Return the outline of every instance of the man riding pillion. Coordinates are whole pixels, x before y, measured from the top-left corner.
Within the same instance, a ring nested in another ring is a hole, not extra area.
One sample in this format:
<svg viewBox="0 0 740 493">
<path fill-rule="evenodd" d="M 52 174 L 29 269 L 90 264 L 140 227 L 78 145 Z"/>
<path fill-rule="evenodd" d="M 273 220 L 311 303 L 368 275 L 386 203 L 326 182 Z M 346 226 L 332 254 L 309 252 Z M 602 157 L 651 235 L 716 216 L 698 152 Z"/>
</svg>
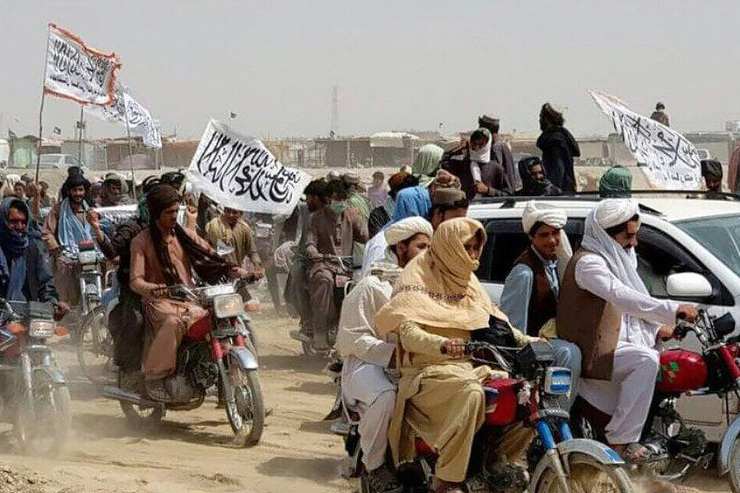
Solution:
<svg viewBox="0 0 740 493">
<path fill-rule="evenodd" d="M 378 336 L 375 331 L 375 314 L 391 298 L 395 278 L 411 259 L 428 248 L 433 232 L 431 224 L 421 217 L 410 217 L 397 222 L 384 231 L 388 246 L 386 260 L 374 263 L 369 274 L 356 285 L 343 302 L 337 337 L 337 347 L 343 359 L 342 378 L 342 392 L 346 404 L 360 413 L 359 430 L 363 464 L 368 474 L 368 480 L 374 492 L 400 492 L 403 488 L 384 464 L 388 442 L 387 431 L 395 406 L 396 387 L 389 379 L 386 372 L 395 366 L 395 345 Z"/>
<path fill-rule="evenodd" d="M 557 312 L 557 328 L 559 336 L 578 345 L 583 353 L 583 364 L 579 395 L 600 411 L 612 416 L 606 428 L 606 438 L 610 446 L 627 460 L 638 462 L 649 458 L 649 452 L 639 441 L 649 410 L 659 369 L 659 353 L 655 348 L 657 341 L 672 338 L 676 319 L 696 320 L 698 316 L 695 306 L 651 298 L 638 273 L 635 249 L 640 222 L 638 204 L 630 199 L 607 199 L 600 202 L 587 216 L 581 248 L 569 262 L 562 282 Z"/>
<path fill-rule="evenodd" d="M 207 314 L 206 310 L 194 302 L 175 300 L 162 297 L 163 288 L 174 285 L 194 286 L 191 269 L 206 282 L 216 283 L 226 277 L 235 278 L 245 275 L 245 270 L 227 263 L 215 254 L 207 242 L 188 229 L 183 228 L 176 222 L 181 198 L 173 187 L 163 184 L 152 188 L 147 197 L 147 205 L 150 216 L 150 225 L 131 241 L 130 288 L 143 298 L 144 313 L 153 333 L 145 353 L 143 368 L 147 395 L 152 399 L 165 402 L 172 400 L 172 393 L 165 385 L 167 378 L 175 371 L 177 350 L 184 335 L 192 325 Z"/>
<path fill-rule="evenodd" d="M 28 206 L 24 201 L 16 197 L 9 197 L 0 202 L 0 298 L 12 301 L 35 301 L 55 304 L 55 318 L 60 319 L 68 309 L 66 303 L 59 303 L 52 276 L 41 253 L 41 246 L 33 239 L 29 237 L 28 228 L 30 213 Z"/>
<path fill-rule="evenodd" d="M 556 318 L 557 302 L 561 276 L 573 253 L 568 238 L 563 229 L 567 222 L 567 215 L 565 211 L 547 203 L 531 201 L 525 205 L 522 220 L 523 228 L 531 240 L 531 244 L 515 261 L 514 266 L 505 281 L 501 299 L 501 309 L 508 317 L 511 324 L 515 327 L 519 327 L 529 335 L 535 337 L 541 334 L 549 338 L 555 352 L 555 366 L 564 367 L 571 369 L 571 392 L 569 398 L 563 398 L 562 406 L 568 410 L 577 396 L 577 385 L 581 368 L 581 351 L 574 343 L 555 338 L 555 334 L 547 334 L 541 329 L 550 321 Z"/>
</svg>

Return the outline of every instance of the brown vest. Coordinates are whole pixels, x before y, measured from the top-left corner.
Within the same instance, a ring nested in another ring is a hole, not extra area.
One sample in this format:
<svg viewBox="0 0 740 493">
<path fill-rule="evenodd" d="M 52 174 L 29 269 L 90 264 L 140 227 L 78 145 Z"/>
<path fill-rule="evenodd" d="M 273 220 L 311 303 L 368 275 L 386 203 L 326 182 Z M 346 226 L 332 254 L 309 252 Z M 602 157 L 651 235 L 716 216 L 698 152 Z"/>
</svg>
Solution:
<svg viewBox="0 0 740 493">
<path fill-rule="evenodd" d="M 531 246 L 525 250 L 516 260 L 514 265 L 523 264 L 529 267 L 535 276 L 529 303 L 528 310 L 526 333 L 531 336 L 537 337 L 540 329 L 550 319 L 555 318 L 557 309 L 557 301 L 545 271 L 544 266 L 540 258 L 533 251 Z"/>
<path fill-rule="evenodd" d="M 575 266 L 582 256 L 591 252 L 581 249 L 573 255 L 567 266 L 560 288 L 557 315 L 557 328 L 558 336 L 579 346 L 582 353 L 582 377 L 603 380 L 610 380 L 612 375 L 614 355 L 621 329 L 621 312 L 600 298 L 578 286 L 575 279 Z"/>
</svg>

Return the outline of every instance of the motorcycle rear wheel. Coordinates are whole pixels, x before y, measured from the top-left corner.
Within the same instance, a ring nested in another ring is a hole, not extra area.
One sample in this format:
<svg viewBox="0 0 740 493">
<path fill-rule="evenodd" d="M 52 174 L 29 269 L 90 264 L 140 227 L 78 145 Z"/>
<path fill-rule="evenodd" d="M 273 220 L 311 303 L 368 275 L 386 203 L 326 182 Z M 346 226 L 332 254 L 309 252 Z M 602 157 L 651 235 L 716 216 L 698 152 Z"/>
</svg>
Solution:
<svg viewBox="0 0 740 493">
<path fill-rule="evenodd" d="M 627 472 L 622 468 L 601 464 L 591 457 L 576 453 L 569 455 L 569 465 L 572 473 L 568 479 L 568 483 L 571 493 L 633 493 L 635 490 Z M 538 484 L 529 486 L 532 493 L 563 493 L 563 489 L 554 470 L 549 466 L 539 478 Z"/>
<path fill-rule="evenodd" d="M 735 493 L 740 493 L 740 439 L 736 439 L 730 455 L 729 470 L 729 479 L 731 490 Z"/>
<path fill-rule="evenodd" d="M 111 383 L 115 377 L 113 370 L 113 340 L 105 320 L 105 312 L 103 306 L 97 306 L 84 317 L 78 334 L 77 347 L 77 358 L 83 373 L 91 382 L 99 384 Z"/>
<path fill-rule="evenodd" d="M 228 396 L 226 396 L 226 413 L 233 432 L 237 435 L 244 436 L 245 446 L 251 446 L 258 443 L 263 433 L 265 417 L 265 412 L 262 393 L 257 370 L 244 370 L 230 354 L 226 359 L 228 373 L 233 394 L 233 404 L 229 404 Z"/>
<path fill-rule="evenodd" d="M 49 382 L 35 382 L 35 387 L 33 391 L 33 399 L 34 415 L 31 415 L 30 404 L 24 394 L 17 410 L 14 422 L 14 431 L 22 452 L 28 455 L 55 457 L 59 454 L 65 445 L 71 424 L 70 401 L 69 389 L 64 385 L 56 385 Z M 52 416 L 41 416 L 44 411 Z M 51 426 L 51 431 L 47 428 Z"/>
<path fill-rule="evenodd" d="M 120 401 L 120 406 L 129 424 L 135 427 L 150 424 L 158 423 L 166 416 L 166 409 L 164 406 L 146 407 L 139 406 L 130 402 Z"/>
</svg>

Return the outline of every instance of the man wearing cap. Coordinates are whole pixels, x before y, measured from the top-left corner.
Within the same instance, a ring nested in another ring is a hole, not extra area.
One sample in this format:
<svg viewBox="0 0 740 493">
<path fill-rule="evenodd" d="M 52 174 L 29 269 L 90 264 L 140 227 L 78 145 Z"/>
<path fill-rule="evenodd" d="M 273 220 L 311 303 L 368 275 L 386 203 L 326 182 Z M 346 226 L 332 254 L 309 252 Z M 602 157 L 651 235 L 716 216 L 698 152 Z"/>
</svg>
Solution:
<svg viewBox="0 0 740 493">
<path fill-rule="evenodd" d="M 707 198 L 725 198 L 722 194 L 722 182 L 723 172 L 721 163 L 717 160 L 713 159 L 701 160 L 701 174 L 705 181 L 705 185 L 707 190 Z"/>
<path fill-rule="evenodd" d="M 395 408 L 396 387 L 389 379 L 387 374 L 395 365 L 395 345 L 379 337 L 375 330 L 375 313 L 390 300 L 393 289 L 392 282 L 409 261 L 429 247 L 433 233 L 430 222 L 420 217 L 409 217 L 393 224 L 383 232 L 388 246 L 385 260 L 374 264 L 369 275 L 362 279 L 345 299 L 342 308 L 337 337 L 337 347 L 343 360 L 342 375 L 342 390 L 344 399 L 348 406 L 361 414 L 359 429 L 364 464 L 373 492 L 401 492 L 404 488 L 385 466 L 388 427 Z"/>
<path fill-rule="evenodd" d="M 501 297 L 501 309 L 508 317 L 511 324 L 525 332 L 528 336 L 538 337 L 544 325 L 556 318 L 558 293 L 560 288 L 559 273 L 563 273 L 572 253 L 568 238 L 563 228 L 567 222 L 567 215 L 565 211 L 547 203 L 531 201 L 525 205 L 522 221 L 523 228 L 532 243 L 516 260 L 513 267 L 506 279 Z M 581 352 L 575 344 L 561 339 L 552 338 L 551 342 L 556 354 L 555 365 L 570 368 L 573 382 L 569 399 L 564 399 L 563 404 L 569 409 L 577 394 L 577 385 L 581 368 Z M 542 334 L 548 336 L 554 336 L 554 334 Z"/>
<path fill-rule="evenodd" d="M 656 103 L 655 111 L 651 114 L 650 118 L 658 122 L 667 127 L 670 127 L 670 123 L 668 115 L 664 111 L 666 106 L 661 102 Z"/>
<path fill-rule="evenodd" d="M 514 162 L 512 153 L 509 147 L 499 135 L 500 121 L 498 117 L 490 115 L 481 115 L 478 120 L 478 126 L 490 130 L 492 137 L 491 156 L 491 160 L 499 164 L 503 169 L 511 189 L 514 190 L 519 187 L 519 181 L 517 175 L 517 171 Z"/>
<path fill-rule="evenodd" d="M 442 222 L 452 219 L 467 216 L 469 203 L 465 193 L 461 190 L 456 188 L 437 188 L 434 193 L 430 215 L 430 221 L 435 232 Z"/>
<path fill-rule="evenodd" d="M 540 128 L 542 132 L 535 145 L 542 151 L 542 161 L 546 175 L 555 186 L 562 190 L 563 194 L 576 194 L 576 181 L 574 171 L 574 158 L 580 157 L 580 149 L 574 137 L 564 126 L 563 109 L 546 102 L 541 109 L 539 117 Z"/>
<path fill-rule="evenodd" d="M 659 369 L 659 353 L 655 348 L 657 341 L 672 338 L 676 319 L 684 318 L 693 323 L 699 315 L 695 306 L 651 298 L 638 273 L 635 249 L 640 222 L 638 204 L 630 199 L 604 199 L 587 215 L 581 248 L 568 263 L 561 285 L 557 309 L 557 329 L 559 336 L 578 345 L 583 355 L 582 375 L 579 394 L 588 404 L 611 417 L 606 429 L 606 439 L 612 448 L 631 462 L 649 459 L 649 452 L 639 441 L 649 410 Z"/>
<path fill-rule="evenodd" d="M 98 205 L 102 207 L 111 207 L 126 204 L 126 198 L 125 194 L 128 192 L 126 183 L 123 177 L 114 173 L 110 173 L 105 176 L 102 186 L 99 203 Z"/>
</svg>

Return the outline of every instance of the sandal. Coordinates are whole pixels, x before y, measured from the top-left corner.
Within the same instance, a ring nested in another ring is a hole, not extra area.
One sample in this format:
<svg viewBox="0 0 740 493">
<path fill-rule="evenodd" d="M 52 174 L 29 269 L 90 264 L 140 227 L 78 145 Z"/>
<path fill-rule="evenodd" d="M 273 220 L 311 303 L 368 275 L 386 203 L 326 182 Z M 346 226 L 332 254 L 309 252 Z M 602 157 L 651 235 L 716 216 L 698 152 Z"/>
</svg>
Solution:
<svg viewBox="0 0 740 493">
<path fill-rule="evenodd" d="M 621 454 L 622 459 L 629 464 L 636 465 L 647 464 L 665 458 L 665 454 L 660 453 L 651 447 L 645 446 L 639 443 L 632 443 L 625 448 Z"/>
</svg>

